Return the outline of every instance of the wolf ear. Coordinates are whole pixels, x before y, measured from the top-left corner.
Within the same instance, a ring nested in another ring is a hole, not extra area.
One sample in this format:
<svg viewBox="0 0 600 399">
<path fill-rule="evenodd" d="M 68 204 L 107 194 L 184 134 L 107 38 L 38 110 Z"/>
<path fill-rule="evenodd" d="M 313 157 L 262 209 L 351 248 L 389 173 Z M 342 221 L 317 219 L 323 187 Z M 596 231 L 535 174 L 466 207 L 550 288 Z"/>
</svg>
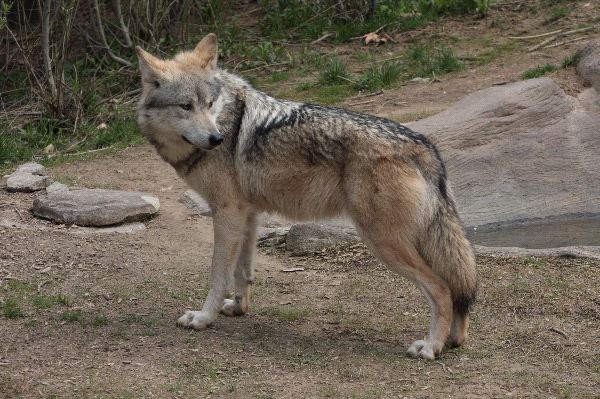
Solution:
<svg viewBox="0 0 600 399">
<path fill-rule="evenodd" d="M 213 33 L 209 33 L 202 39 L 194 49 L 194 53 L 198 58 L 201 62 L 202 68 L 212 69 L 216 69 L 217 65 L 218 51 L 218 45 L 217 36 Z"/>
<path fill-rule="evenodd" d="M 140 71 L 142 75 L 142 79 L 144 82 L 157 84 L 157 79 L 160 77 L 161 73 L 164 69 L 164 61 L 158 58 L 147 52 L 140 47 L 136 45 L 136 51 L 138 56 L 139 64 Z"/>
</svg>

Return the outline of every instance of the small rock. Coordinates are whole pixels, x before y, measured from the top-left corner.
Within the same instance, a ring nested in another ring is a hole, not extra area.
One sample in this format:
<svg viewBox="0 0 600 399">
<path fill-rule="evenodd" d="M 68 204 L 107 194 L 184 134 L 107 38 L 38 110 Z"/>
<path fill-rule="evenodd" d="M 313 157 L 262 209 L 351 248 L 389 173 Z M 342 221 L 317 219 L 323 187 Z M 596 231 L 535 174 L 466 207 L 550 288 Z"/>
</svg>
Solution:
<svg viewBox="0 0 600 399">
<path fill-rule="evenodd" d="M 64 192 L 69 191 L 69 187 L 64 184 L 57 182 L 55 182 L 46 187 L 46 192 L 49 194 L 57 192 Z"/>
<path fill-rule="evenodd" d="M 41 190 L 45 188 L 50 184 L 51 180 L 50 176 L 43 176 L 31 174 L 32 173 L 15 172 L 8 177 L 6 181 L 6 186 L 8 191 L 13 192 L 33 192 Z"/>
<path fill-rule="evenodd" d="M 30 162 L 21 165 L 17 167 L 15 173 L 29 173 L 34 175 L 45 176 L 47 175 L 44 166 L 40 164 L 34 162 Z"/>
<path fill-rule="evenodd" d="M 287 234 L 289 230 L 289 227 L 284 227 L 270 228 L 260 228 L 259 230 L 257 239 L 258 247 L 276 247 L 281 245 L 285 243 Z"/>
<path fill-rule="evenodd" d="M 55 152 L 55 146 L 52 144 L 50 144 L 44 148 L 43 153 L 47 155 L 52 154 Z"/>
<path fill-rule="evenodd" d="M 286 242 L 286 249 L 291 252 L 293 256 L 301 256 L 319 252 L 324 249 L 342 243 L 352 243 L 359 242 L 360 239 L 354 230 L 350 228 L 338 226 L 311 224 L 296 224 L 291 227 L 287 235 Z"/>
<path fill-rule="evenodd" d="M 191 210 L 203 216 L 212 216 L 212 212 L 209 206 L 199 194 L 192 190 L 185 191 L 180 200 L 183 204 Z"/>
<path fill-rule="evenodd" d="M 416 77 L 412 79 L 409 81 L 412 83 L 428 83 L 432 80 L 429 78 Z"/>
<path fill-rule="evenodd" d="M 107 124 L 103 122 L 104 123 L 101 123 L 95 128 L 99 130 L 107 129 L 108 127 L 108 125 Z"/>
<path fill-rule="evenodd" d="M 82 189 L 70 191 L 58 191 L 35 199 L 33 205 L 33 212 L 36 216 L 53 221 L 57 223 L 72 224 L 83 226 L 107 226 L 127 222 L 141 221 L 149 218 L 156 214 L 160 207 L 159 199 L 146 193 L 95 189 Z"/>
</svg>

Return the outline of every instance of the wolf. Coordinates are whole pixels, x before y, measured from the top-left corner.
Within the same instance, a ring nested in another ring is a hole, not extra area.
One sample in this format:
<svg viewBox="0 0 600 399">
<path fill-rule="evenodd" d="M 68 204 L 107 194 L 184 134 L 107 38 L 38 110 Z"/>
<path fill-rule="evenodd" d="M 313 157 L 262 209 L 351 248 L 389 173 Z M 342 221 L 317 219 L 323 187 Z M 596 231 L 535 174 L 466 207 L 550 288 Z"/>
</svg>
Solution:
<svg viewBox="0 0 600 399">
<path fill-rule="evenodd" d="M 208 34 L 190 51 L 181 52 L 171 59 L 161 59 L 137 47 L 143 89 L 138 103 L 138 123 L 141 130 L 162 158 L 196 191 L 206 200 L 213 212 L 214 244 L 208 295 L 201 310 L 185 312 L 177 321 L 180 326 L 201 330 L 211 325 L 220 312 L 230 317 L 247 314 L 250 303 L 250 286 L 253 281 L 258 216 L 262 213 L 276 213 L 295 220 L 313 220 L 343 215 L 351 219 L 364 242 L 375 256 L 392 270 L 414 282 L 428 300 L 431 311 L 429 334 L 409 346 L 408 355 L 432 360 L 447 346 L 461 346 L 467 337 L 470 310 L 477 292 L 477 274 L 474 255 L 463 229 L 447 179 L 445 166 L 436 147 L 424 136 L 390 120 L 326 106 L 279 100 L 257 90 L 241 78 L 217 67 L 218 43 L 216 35 Z M 233 288 L 234 294 L 229 298 L 228 288 Z"/>
</svg>

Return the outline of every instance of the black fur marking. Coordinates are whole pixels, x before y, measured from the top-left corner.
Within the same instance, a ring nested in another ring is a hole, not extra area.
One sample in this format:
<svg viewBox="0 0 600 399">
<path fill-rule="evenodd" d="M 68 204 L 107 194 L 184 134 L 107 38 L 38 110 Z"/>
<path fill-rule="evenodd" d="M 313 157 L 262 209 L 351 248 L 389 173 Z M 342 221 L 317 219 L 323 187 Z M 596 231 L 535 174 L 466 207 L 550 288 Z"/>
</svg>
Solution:
<svg viewBox="0 0 600 399">
<path fill-rule="evenodd" d="M 184 175 L 190 174 L 198 165 L 206 155 L 208 151 L 197 148 L 186 158 L 180 161 L 171 164 L 177 171 L 182 171 Z"/>
<path fill-rule="evenodd" d="M 231 136 L 230 151 L 232 155 L 235 155 L 237 148 L 238 140 L 242 122 L 245 114 L 246 108 L 246 104 L 244 100 L 236 96 L 236 100 L 235 109 L 240 110 L 237 115 L 231 131 Z"/>
<path fill-rule="evenodd" d="M 294 126 L 298 124 L 304 123 L 306 119 L 306 113 L 300 108 L 298 109 L 292 109 L 289 114 L 281 115 L 279 118 L 272 121 L 266 121 L 256 127 L 254 134 L 257 136 L 265 136 L 274 130 L 287 126 Z"/>
<path fill-rule="evenodd" d="M 453 305 L 454 315 L 462 316 L 466 316 L 469 312 L 475 299 L 474 296 L 461 295 L 453 299 Z"/>
</svg>

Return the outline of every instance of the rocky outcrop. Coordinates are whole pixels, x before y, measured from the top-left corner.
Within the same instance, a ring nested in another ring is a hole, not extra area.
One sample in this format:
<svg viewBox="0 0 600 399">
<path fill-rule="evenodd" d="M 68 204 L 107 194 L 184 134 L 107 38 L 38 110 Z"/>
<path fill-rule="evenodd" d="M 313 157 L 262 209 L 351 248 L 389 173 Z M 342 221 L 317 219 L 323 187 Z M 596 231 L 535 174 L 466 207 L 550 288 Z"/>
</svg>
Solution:
<svg viewBox="0 0 600 399">
<path fill-rule="evenodd" d="M 577 71 L 585 84 L 594 88 L 600 94 L 600 41 L 595 41 L 589 43 L 584 46 L 577 52 L 575 57 L 577 66 Z"/>
<path fill-rule="evenodd" d="M 539 78 L 481 90 L 466 97 L 444 112 L 409 125 L 413 129 L 427 134 L 438 146 L 447 165 L 450 179 L 462 217 L 467 227 L 475 228 L 533 220 L 539 223 L 540 219 L 562 215 L 599 214 L 600 192 L 600 97 L 594 89 L 587 89 L 575 97 L 568 96 L 552 79 Z"/>
</svg>

